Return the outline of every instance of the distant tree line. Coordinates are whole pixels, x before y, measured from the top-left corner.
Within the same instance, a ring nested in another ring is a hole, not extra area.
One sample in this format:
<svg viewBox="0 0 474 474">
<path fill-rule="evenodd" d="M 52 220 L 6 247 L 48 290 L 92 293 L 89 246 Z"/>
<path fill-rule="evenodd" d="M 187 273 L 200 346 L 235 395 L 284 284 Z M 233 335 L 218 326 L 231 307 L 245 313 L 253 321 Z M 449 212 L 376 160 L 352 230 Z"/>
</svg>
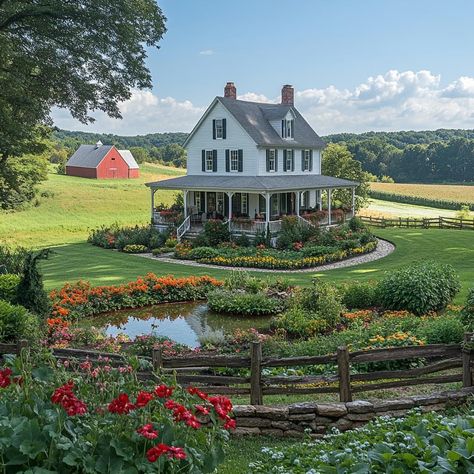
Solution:
<svg viewBox="0 0 474 474">
<path fill-rule="evenodd" d="M 440 182 L 474 182 L 474 130 L 442 130 L 416 132 L 412 131 L 396 132 L 372 132 L 361 134 L 339 134 L 326 136 L 324 141 L 344 144 L 358 161 L 360 161 L 364 170 L 376 176 L 380 179 L 384 176 L 389 176 L 398 182 L 423 182 L 427 183 Z"/>
</svg>

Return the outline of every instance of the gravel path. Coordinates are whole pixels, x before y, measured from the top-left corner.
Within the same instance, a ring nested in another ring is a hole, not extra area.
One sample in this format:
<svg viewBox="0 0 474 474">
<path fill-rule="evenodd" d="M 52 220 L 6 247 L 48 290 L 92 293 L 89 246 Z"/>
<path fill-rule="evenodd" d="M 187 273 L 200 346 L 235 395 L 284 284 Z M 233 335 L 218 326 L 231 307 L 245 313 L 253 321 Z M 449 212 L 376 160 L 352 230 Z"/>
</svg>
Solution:
<svg viewBox="0 0 474 474">
<path fill-rule="evenodd" d="M 155 257 L 150 253 L 134 254 L 141 257 L 148 258 L 160 261 L 174 264 L 207 268 L 230 270 L 245 270 L 255 272 L 295 273 L 301 273 L 318 271 L 324 271 L 353 266 L 374 261 L 387 256 L 395 250 L 395 246 L 391 243 L 381 239 L 377 239 L 378 243 L 376 250 L 370 253 L 354 257 L 340 261 L 315 267 L 296 270 L 288 270 L 268 269 L 241 267 L 236 267 L 215 265 L 200 263 L 193 261 L 189 261 L 179 260 L 169 257 L 170 254 Z"/>
</svg>

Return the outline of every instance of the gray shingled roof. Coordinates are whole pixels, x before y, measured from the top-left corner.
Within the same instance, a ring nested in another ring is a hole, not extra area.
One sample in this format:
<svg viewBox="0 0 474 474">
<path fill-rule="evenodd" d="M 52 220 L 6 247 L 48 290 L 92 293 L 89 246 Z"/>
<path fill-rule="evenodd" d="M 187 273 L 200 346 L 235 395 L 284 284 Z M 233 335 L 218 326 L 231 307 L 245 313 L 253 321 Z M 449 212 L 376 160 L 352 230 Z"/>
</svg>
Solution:
<svg viewBox="0 0 474 474">
<path fill-rule="evenodd" d="M 132 154 L 129 150 L 118 150 L 118 151 L 124 160 L 127 164 L 130 170 L 131 169 L 139 169 L 139 166 Z"/>
<path fill-rule="evenodd" d="M 259 146 L 309 147 L 314 148 L 323 148 L 326 144 L 316 133 L 297 110 L 296 108 L 288 105 L 251 102 L 222 97 L 217 97 L 217 100 L 229 111 L 252 138 Z M 282 119 L 291 108 L 295 116 L 294 131 L 294 140 L 284 140 L 280 135 L 271 125 L 269 121 Z"/>
<path fill-rule="evenodd" d="M 154 182 L 146 183 L 148 187 L 160 189 L 218 190 L 225 191 L 229 190 L 254 192 L 269 191 L 276 191 L 318 189 L 350 187 L 356 186 L 360 183 L 343 179 L 320 175 L 295 175 L 289 176 L 285 175 L 271 176 L 226 176 L 204 175 L 188 175 L 176 178 Z"/>
<path fill-rule="evenodd" d="M 69 159 L 66 164 L 66 166 L 70 166 L 88 168 L 96 168 L 113 146 L 114 145 L 102 145 L 98 147 L 95 145 L 81 145 L 78 149 Z"/>
</svg>

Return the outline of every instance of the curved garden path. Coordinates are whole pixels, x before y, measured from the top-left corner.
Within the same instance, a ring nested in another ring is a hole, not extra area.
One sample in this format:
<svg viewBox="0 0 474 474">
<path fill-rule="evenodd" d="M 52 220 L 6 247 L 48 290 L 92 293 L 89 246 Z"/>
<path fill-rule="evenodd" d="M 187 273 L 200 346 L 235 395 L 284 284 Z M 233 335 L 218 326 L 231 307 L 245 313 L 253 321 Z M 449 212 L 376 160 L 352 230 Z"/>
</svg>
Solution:
<svg viewBox="0 0 474 474">
<path fill-rule="evenodd" d="M 387 240 L 377 239 L 378 243 L 376 250 L 370 253 L 354 257 L 344 260 L 315 267 L 296 270 L 288 270 L 268 269 L 244 267 L 236 267 L 216 265 L 200 263 L 193 261 L 184 261 L 165 256 L 154 256 L 150 253 L 136 254 L 135 255 L 160 261 L 173 264 L 226 270 L 245 270 L 253 272 L 257 272 L 296 273 L 301 273 L 319 271 L 324 271 L 353 266 L 374 261 L 382 258 L 390 254 L 395 250 L 395 246 Z"/>
</svg>

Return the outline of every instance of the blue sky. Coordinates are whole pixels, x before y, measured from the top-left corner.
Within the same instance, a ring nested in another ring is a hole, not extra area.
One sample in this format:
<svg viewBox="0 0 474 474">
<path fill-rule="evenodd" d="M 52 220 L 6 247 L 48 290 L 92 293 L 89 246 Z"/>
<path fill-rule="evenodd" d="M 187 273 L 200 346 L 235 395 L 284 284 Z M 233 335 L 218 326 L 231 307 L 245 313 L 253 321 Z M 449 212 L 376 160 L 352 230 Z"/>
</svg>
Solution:
<svg viewBox="0 0 474 474">
<path fill-rule="evenodd" d="M 292 83 L 297 91 L 296 105 L 319 132 L 413 129 L 448 127 L 473 128 L 474 82 L 474 27 L 474 1 L 410 0 L 295 0 L 291 1 L 273 0 L 160 0 L 159 3 L 168 19 L 168 30 L 158 50 L 150 50 L 148 63 L 153 75 L 154 87 L 151 92 L 136 92 L 132 100 L 123 105 L 124 121 L 115 121 L 98 114 L 96 123 L 88 128 L 78 124 L 61 111 L 54 114 L 56 124 L 65 128 L 132 134 L 160 131 L 188 131 L 215 95 L 221 95 L 225 81 L 233 80 L 244 99 L 277 101 L 282 83 Z"/>
</svg>

